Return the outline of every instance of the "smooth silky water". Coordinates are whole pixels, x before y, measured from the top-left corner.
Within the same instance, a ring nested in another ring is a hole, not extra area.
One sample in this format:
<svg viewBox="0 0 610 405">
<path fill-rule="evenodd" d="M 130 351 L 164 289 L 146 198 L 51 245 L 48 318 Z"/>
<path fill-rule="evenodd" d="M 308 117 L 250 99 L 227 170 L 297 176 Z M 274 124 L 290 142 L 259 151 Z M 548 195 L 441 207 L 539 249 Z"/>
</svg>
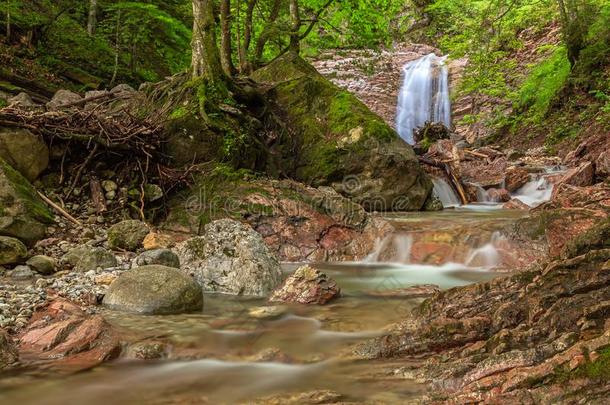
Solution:
<svg viewBox="0 0 610 405">
<path fill-rule="evenodd" d="M 393 371 L 406 363 L 393 361 L 358 361 L 350 358 L 353 345 L 379 335 L 386 326 L 408 318 L 410 310 L 422 301 L 389 296 L 383 292 L 424 284 L 435 284 L 444 289 L 506 276 L 485 266 L 464 263 L 422 264 L 409 262 L 410 232 L 420 232 L 472 225 L 473 229 L 493 230 L 515 220 L 524 214 L 506 210 L 482 211 L 459 208 L 436 213 L 395 214 L 388 216 L 398 230 L 393 240 L 391 261 L 376 259 L 373 253 L 363 262 L 317 264 L 342 287 L 343 297 L 326 306 L 285 306 L 285 313 L 275 318 L 262 320 L 249 315 L 252 309 L 267 305 L 264 300 L 239 298 L 207 294 L 203 313 L 172 316 L 141 316 L 105 311 L 106 318 L 127 341 L 155 340 L 170 342 L 169 359 L 160 361 L 117 361 L 77 375 L 48 374 L 39 368 L 19 371 L 0 379 L 0 403 L 35 404 L 43 397 L 45 404 L 84 403 L 90 404 L 155 403 L 224 403 L 247 402 L 250 398 L 324 389 L 335 390 L 350 400 L 402 403 L 424 394 L 426 388 L 416 383 L 396 377 Z M 295 270 L 297 264 L 285 264 L 284 268 L 287 274 Z M 473 253 L 487 245 L 481 242 L 472 246 Z"/>
</svg>

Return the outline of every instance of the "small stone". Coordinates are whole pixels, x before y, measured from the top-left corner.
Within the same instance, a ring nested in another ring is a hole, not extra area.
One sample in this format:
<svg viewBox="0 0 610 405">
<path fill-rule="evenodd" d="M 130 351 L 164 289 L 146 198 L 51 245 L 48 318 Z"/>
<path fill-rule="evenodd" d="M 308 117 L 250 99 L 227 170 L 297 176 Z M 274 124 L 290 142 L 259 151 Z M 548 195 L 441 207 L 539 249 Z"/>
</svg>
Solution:
<svg viewBox="0 0 610 405">
<path fill-rule="evenodd" d="M 172 247 L 174 243 L 172 238 L 168 235 L 155 232 L 151 232 L 143 239 L 143 246 L 145 250 L 166 249 Z"/>
<path fill-rule="evenodd" d="M 149 202 L 153 202 L 158 200 L 160 199 L 164 196 L 163 189 L 159 186 L 155 184 L 147 184 L 144 189 L 144 193 L 145 197 Z"/>
<path fill-rule="evenodd" d="M 150 231 L 149 227 L 144 222 L 136 220 L 126 220 L 113 225 L 108 231 L 108 243 L 111 249 L 122 249 L 130 251 L 135 251 L 141 247 L 144 239 Z"/>
<path fill-rule="evenodd" d="M 107 200 L 113 200 L 116 196 L 116 191 L 109 191 L 107 192 L 106 192 L 105 196 Z"/>
<path fill-rule="evenodd" d="M 103 274 L 95 275 L 94 280 L 95 284 L 102 285 L 106 285 L 106 286 L 110 285 L 116 280 L 118 276 L 112 273 L 101 273 Z"/>
<path fill-rule="evenodd" d="M 34 271 L 28 266 L 26 265 L 22 265 L 15 267 L 11 272 L 10 270 L 9 275 L 11 278 L 18 279 L 29 279 L 34 277 L 35 275 Z"/>
<path fill-rule="evenodd" d="M 47 256 L 42 255 L 38 255 L 31 258 L 25 263 L 37 272 L 44 275 L 49 275 L 55 273 L 56 269 L 56 264 L 55 259 Z"/>
<path fill-rule="evenodd" d="M 116 267 L 118 265 L 118 261 L 112 252 L 100 247 L 95 248 L 85 247 L 79 247 L 77 251 L 71 251 L 72 255 L 80 253 L 80 257 L 74 267 L 75 270 L 83 273 L 91 270 L 95 270 L 99 268 L 103 269 Z M 74 261 L 73 256 L 67 259 L 73 261 Z"/>
<path fill-rule="evenodd" d="M 259 319 L 268 319 L 277 318 L 283 315 L 287 312 L 286 308 L 281 306 L 265 306 L 261 307 L 257 307 L 249 309 L 249 315 L 254 318 Z"/>
<path fill-rule="evenodd" d="M 164 357 L 167 350 L 167 344 L 160 342 L 141 342 L 131 345 L 127 350 L 126 357 L 131 359 L 144 360 L 153 360 L 160 359 Z"/>
<path fill-rule="evenodd" d="M 134 261 L 134 267 L 137 267 L 147 265 L 159 265 L 176 268 L 180 268 L 180 262 L 178 257 L 175 253 L 168 249 L 156 249 L 146 251 L 139 255 Z"/>
</svg>

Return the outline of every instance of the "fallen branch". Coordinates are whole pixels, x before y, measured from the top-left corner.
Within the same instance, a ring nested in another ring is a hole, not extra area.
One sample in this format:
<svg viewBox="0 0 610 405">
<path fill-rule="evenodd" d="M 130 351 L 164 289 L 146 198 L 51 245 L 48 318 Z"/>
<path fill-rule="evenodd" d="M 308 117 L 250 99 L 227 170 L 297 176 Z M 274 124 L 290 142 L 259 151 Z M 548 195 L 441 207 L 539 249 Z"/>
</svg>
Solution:
<svg viewBox="0 0 610 405">
<path fill-rule="evenodd" d="M 56 204 L 51 200 L 39 191 L 37 191 L 37 193 L 41 199 L 45 202 L 61 215 L 75 224 L 82 227 L 82 223 L 75 218 L 58 205 Z"/>
<path fill-rule="evenodd" d="M 450 165 L 445 161 L 439 161 L 427 158 L 420 156 L 418 156 L 419 161 L 430 166 L 442 169 L 446 174 L 451 184 L 461 200 L 462 204 L 466 204 L 469 202 L 464 189 L 459 178 L 451 169 Z"/>
</svg>

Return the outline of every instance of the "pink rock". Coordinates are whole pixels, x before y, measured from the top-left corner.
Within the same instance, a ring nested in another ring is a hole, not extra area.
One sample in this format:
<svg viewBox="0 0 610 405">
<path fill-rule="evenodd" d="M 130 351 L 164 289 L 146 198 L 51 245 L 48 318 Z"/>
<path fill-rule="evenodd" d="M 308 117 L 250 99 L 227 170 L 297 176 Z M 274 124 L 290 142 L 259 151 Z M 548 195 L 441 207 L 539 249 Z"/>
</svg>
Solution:
<svg viewBox="0 0 610 405">
<path fill-rule="evenodd" d="M 592 185 L 594 177 L 594 170 L 593 166 L 591 162 L 584 162 L 577 167 L 570 169 L 563 177 L 558 184 L 564 184 L 583 187 Z"/>
<path fill-rule="evenodd" d="M 509 192 L 505 189 L 497 189 L 493 188 L 488 190 L 487 189 L 487 194 L 490 200 L 494 202 L 506 202 L 510 201 L 511 197 Z"/>
<path fill-rule="evenodd" d="M 273 292 L 270 299 L 271 302 L 279 302 L 322 305 L 327 303 L 340 295 L 340 290 L 334 280 L 329 278 L 327 275 L 309 266 L 303 266 L 287 279 L 284 284 Z"/>
<path fill-rule="evenodd" d="M 525 170 L 521 168 L 515 167 L 511 167 L 506 171 L 505 184 L 505 188 L 510 192 L 514 192 L 521 188 L 528 182 L 530 178 L 529 173 Z"/>
<path fill-rule="evenodd" d="M 504 209 L 519 210 L 526 210 L 530 209 L 530 207 L 519 199 L 514 198 L 504 204 L 503 207 Z"/>
</svg>

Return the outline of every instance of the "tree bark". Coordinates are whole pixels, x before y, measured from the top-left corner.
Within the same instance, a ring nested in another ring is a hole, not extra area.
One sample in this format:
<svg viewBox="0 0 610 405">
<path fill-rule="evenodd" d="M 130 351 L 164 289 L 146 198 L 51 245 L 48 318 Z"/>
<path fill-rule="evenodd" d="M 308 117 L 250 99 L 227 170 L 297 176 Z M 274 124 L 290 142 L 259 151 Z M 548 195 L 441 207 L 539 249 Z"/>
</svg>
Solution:
<svg viewBox="0 0 610 405">
<path fill-rule="evenodd" d="M 97 23 L 97 0 L 90 0 L 89 5 L 88 21 L 87 26 L 87 31 L 89 36 L 93 36 L 95 34 Z"/>
<path fill-rule="evenodd" d="M 301 21 L 300 17 L 298 0 L 290 0 L 289 6 L 291 23 L 290 42 L 289 49 L 291 52 L 300 53 L 300 35 L 299 33 L 301 25 Z"/>
<path fill-rule="evenodd" d="M 117 13 L 116 29 L 115 36 L 115 54 L 114 69 L 112 78 L 109 85 L 111 87 L 113 86 L 116 80 L 118 72 L 119 61 L 120 49 L 120 34 L 121 12 L 120 8 Z"/>
<path fill-rule="evenodd" d="M 232 19 L 231 10 L 231 0 L 221 0 L 220 9 L 221 35 L 221 62 L 225 75 L 232 77 L 235 73 L 236 70 L 233 63 L 232 56 L 232 49 L 231 26 Z"/>
<path fill-rule="evenodd" d="M 11 9 L 10 11 L 11 5 L 11 1 L 7 0 L 7 13 L 6 28 L 6 32 L 7 42 L 10 43 L 11 39 Z"/>
<path fill-rule="evenodd" d="M 265 47 L 271 35 L 271 31 L 275 22 L 279 16 L 280 11 L 281 7 L 281 0 L 274 0 L 274 2 L 268 19 L 266 24 L 257 40 L 255 51 L 254 60 L 257 66 L 261 64 Z"/>
<path fill-rule="evenodd" d="M 239 50 L 240 60 L 240 70 L 242 74 L 247 74 L 251 72 L 252 68 L 251 64 L 249 62 L 248 53 L 250 46 L 252 38 L 253 24 L 253 15 L 257 0 L 248 0 L 247 5 L 246 14 L 244 22 L 243 41 L 241 42 L 241 46 Z"/>
<path fill-rule="evenodd" d="M 215 17 L 213 0 L 192 0 L 194 21 L 193 25 L 192 50 L 192 74 L 194 78 L 204 78 L 211 81 L 216 81 L 224 76 L 220 59 L 220 53 L 216 41 Z"/>
</svg>

